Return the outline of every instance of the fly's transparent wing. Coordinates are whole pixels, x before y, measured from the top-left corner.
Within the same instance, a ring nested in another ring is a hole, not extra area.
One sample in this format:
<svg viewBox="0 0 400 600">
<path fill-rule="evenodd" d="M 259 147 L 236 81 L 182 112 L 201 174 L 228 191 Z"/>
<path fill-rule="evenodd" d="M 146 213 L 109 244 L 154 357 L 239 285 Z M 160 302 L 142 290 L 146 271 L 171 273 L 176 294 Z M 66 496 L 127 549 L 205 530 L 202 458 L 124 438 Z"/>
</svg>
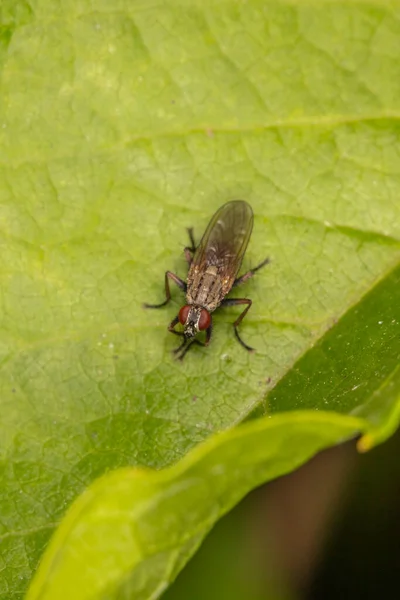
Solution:
<svg viewBox="0 0 400 600">
<path fill-rule="evenodd" d="M 239 270 L 251 235 L 253 224 L 253 213 L 249 204 L 244 201 L 238 200 L 226 203 L 215 213 L 206 230 L 194 255 L 191 269 L 197 267 L 205 270 L 210 266 L 216 266 L 219 275 L 222 279 L 229 280 L 230 288 Z"/>
</svg>

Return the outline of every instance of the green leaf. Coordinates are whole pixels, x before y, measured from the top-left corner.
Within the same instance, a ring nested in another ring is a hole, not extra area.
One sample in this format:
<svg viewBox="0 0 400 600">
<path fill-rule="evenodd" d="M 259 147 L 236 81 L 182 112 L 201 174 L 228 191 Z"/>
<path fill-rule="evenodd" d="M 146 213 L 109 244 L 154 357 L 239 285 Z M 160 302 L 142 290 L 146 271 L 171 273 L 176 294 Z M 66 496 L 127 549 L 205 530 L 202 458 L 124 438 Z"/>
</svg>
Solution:
<svg viewBox="0 0 400 600">
<path fill-rule="evenodd" d="M 69 589 L 97 589 L 99 599 L 138 590 L 158 590 L 177 573 L 217 518 L 255 485 L 296 467 L 319 449 L 363 431 L 362 450 L 386 438 L 397 426 L 400 408 L 399 342 L 400 182 L 399 128 L 400 66 L 399 61 L 400 3 L 237 1 L 168 2 L 94 1 L 4 0 L 0 10 L 0 109 L 1 375 L 0 599 L 23 596 L 51 535 L 69 506 L 90 483 L 108 470 L 124 466 L 160 468 L 175 463 L 206 438 L 212 438 L 165 472 L 119 471 L 96 483 L 71 509 L 51 545 L 30 595 L 45 598 L 47 579 L 58 599 Z M 197 240 L 216 208 L 231 198 L 245 198 L 254 207 L 255 227 L 243 269 L 269 256 L 272 264 L 235 293 L 253 298 L 253 307 L 241 325 L 243 339 L 258 350 L 250 356 L 237 344 L 232 331 L 235 309 L 216 313 L 213 340 L 208 349 L 193 348 L 181 365 L 170 357 L 177 340 L 165 330 L 183 299 L 174 289 L 172 305 L 160 311 L 143 311 L 142 302 L 162 302 L 165 269 L 185 277 L 186 226 L 194 226 Z M 83 549 L 79 530 L 97 543 Z M 100 531 L 110 532 L 109 546 L 99 544 Z M 226 477 L 210 475 L 211 465 L 219 465 Z"/>
</svg>

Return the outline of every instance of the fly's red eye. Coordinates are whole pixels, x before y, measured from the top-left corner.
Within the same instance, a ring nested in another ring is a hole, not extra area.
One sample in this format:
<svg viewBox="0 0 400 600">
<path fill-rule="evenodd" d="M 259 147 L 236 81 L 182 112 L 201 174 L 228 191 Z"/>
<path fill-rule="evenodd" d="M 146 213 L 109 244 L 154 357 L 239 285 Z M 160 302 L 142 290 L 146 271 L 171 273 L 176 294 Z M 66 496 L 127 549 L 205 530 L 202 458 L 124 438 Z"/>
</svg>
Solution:
<svg viewBox="0 0 400 600">
<path fill-rule="evenodd" d="M 182 325 L 184 325 L 185 324 L 191 307 L 189 306 L 191 305 L 186 305 L 182 307 L 181 308 L 179 312 L 179 320 Z"/>
<path fill-rule="evenodd" d="M 211 316 L 209 312 L 205 309 L 201 310 L 200 318 L 198 323 L 198 327 L 200 331 L 207 329 L 210 326 L 211 322 Z"/>
</svg>

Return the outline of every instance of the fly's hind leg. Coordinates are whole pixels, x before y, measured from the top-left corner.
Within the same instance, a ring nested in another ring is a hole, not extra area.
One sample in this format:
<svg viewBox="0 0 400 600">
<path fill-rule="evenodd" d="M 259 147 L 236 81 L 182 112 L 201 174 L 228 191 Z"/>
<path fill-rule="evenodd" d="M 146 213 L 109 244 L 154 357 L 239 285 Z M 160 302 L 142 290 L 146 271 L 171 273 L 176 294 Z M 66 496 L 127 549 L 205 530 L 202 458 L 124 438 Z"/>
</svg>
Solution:
<svg viewBox="0 0 400 600">
<path fill-rule="evenodd" d="M 186 283 L 173 273 L 169 271 L 166 271 L 165 276 L 165 291 L 166 297 L 165 301 L 159 304 L 146 304 L 148 303 L 143 304 L 143 308 L 160 308 L 166 305 L 170 301 L 171 297 L 169 282 L 168 280 L 171 279 L 175 283 L 186 293 L 187 286 Z"/>
<path fill-rule="evenodd" d="M 240 305 L 247 304 L 246 307 L 233 324 L 235 335 L 240 344 L 247 350 L 254 353 L 255 349 L 247 345 L 241 338 L 238 332 L 238 326 L 241 322 L 250 308 L 252 304 L 252 300 L 245 298 L 233 298 L 231 299 L 224 299 L 220 306 L 223 307 Z"/>
<path fill-rule="evenodd" d="M 236 287 L 236 286 L 240 285 L 252 277 L 253 277 L 256 272 L 260 269 L 268 264 L 269 264 L 270 260 L 271 259 L 267 258 L 263 261 L 257 266 L 247 272 L 235 280 L 232 287 Z"/>
<path fill-rule="evenodd" d="M 196 249 L 195 240 L 194 242 L 193 228 L 189 228 L 187 229 L 188 233 L 190 242 L 190 246 L 185 247 L 184 249 L 185 257 L 190 267 L 193 258 L 192 254 L 193 255 Z"/>
</svg>

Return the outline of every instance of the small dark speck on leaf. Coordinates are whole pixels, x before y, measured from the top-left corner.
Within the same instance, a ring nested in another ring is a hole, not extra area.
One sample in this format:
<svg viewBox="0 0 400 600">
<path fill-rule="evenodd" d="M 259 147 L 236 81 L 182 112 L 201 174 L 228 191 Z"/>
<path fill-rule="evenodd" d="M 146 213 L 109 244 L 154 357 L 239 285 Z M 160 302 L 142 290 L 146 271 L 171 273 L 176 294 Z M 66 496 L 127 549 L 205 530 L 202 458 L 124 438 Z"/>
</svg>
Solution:
<svg viewBox="0 0 400 600">
<path fill-rule="evenodd" d="M 120 359 L 119 358 L 119 356 L 117 355 L 113 355 L 113 359 L 116 360 Z"/>
<path fill-rule="evenodd" d="M 16 389 L 14 388 L 12 388 L 12 393 L 16 393 Z"/>
<path fill-rule="evenodd" d="M 192 398 L 192 402 L 196 402 L 197 400 L 197 396 L 193 396 Z"/>
</svg>

